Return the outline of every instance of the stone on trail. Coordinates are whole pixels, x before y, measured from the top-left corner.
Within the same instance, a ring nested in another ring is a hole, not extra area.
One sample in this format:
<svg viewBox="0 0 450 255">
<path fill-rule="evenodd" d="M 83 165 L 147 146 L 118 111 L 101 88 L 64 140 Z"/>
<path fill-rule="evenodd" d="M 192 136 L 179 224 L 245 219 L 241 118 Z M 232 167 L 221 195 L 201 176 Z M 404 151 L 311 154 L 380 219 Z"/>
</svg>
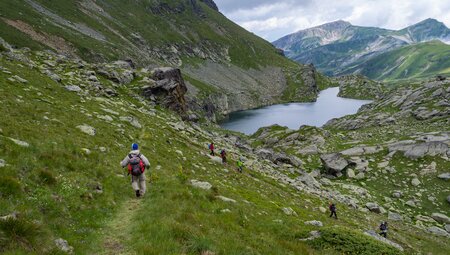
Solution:
<svg viewBox="0 0 450 255">
<path fill-rule="evenodd" d="M 61 238 L 59 238 L 55 240 L 55 244 L 59 250 L 60 250 L 67 253 L 72 254 L 74 249 L 73 247 L 69 245 L 67 241 Z"/>
<path fill-rule="evenodd" d="M 78 130 L 79 129 L 84 133 L 89 135 L 94 136 L 96 135 L 96 131 L 95 128 L 92 127 L 88 125 L 85 124 L 77 126 Z"/>
<path fill-rule="evenodd" d="M 285 214 L 290 216 L 291 215 L 297 216 L 297 214 L 293 209 L 289 207 L 284 207 L 286 208 L 282 208 L 282 210 Z"/>
<path fill-rule="evenodd" d="M 206 190 L 208 190 L 212 188 L 212 185 L 210 183 L 206 182 L 204 182 L 196 180 L 191 180 L 191 184 L 192 186 Z"/>
<path fill-rule="evenodd" d="M 320 221 L 314 220 L 310 221 L 307 221 L 303 223 L 306 225 L 311 225 L 319 227 L 322 227 L 323 225 L 324 224 Z"/>
<path fill-rule="evenodd" d="M 209 156 L 211 160 L 212 161 L 216 163 L 222 163 L 222 158 L 221 158 L 217 156 L 210 156 L 209 154 Z"/>
<path fill-rule="evenodd" d="M 12 138 L 9 138 L 11 141 L 20 146 L 25 147 L 29 147 L 29 144 L 26 142 Z"/>
<path fill-rule="evenodd" d="M 217 196 L 217 198 L 219 198 L 221 200 L 225 202 L 236 203 L 236 200 L 222 196 Z"/>
<path fill-rule="evenodd" d="M 447 216 L 443 214 L 439 213 L 432 213 L 431 217 L 435 220 L 440 223 L 450 224 L 450 218 Z"/>
<path fill-rule="evenodd" d="M 364 232 L 365 235 L 370 236 L 379 241 L 387 244 L 396 248 L 401 251 L 403 251 L 403 249 L 400 245 L 381 236 L 373 230 L 369 230 Z"/>
</svg>

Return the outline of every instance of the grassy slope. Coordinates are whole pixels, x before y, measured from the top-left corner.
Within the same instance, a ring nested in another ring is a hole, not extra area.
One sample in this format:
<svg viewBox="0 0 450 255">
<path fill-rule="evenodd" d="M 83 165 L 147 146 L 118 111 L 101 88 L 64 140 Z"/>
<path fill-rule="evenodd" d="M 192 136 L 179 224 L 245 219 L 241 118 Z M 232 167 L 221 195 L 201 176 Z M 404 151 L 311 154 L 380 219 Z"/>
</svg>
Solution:
<svg viewBox="0 0 450 255">
<path fill-rule="evenodd" d="M 125 86 L 119 89 L 120 97 L 112 99 L 81 98 L 38 72 L 15 61 L 0 58 L 0 65 L 13 73 L 0 72 L 2 111 L 0 145 L 0 155 L 8 165 L 0 170 L 0 216 L 19 212 L 18 220 L 0 221 L 0 251 L 10 254 L 58 254 L 52 240 L 62 237 L 74 247 L 77 254 L 117 253 L 132 254 L 199 254 L 208 250 L 220 254 L 337 254 L 343 252 L 370 254 L 376 251 L 386 254 L 396 254 L 394 250 L 365 237 L 357 230 L 375 226 L 380 219 L 375 216 L 368 225 L 364 215 L 343 206 L 340 210 L 341 220 L 335 222 L 317 210 L 319 206 L 327 206 L 328 201 L 297 192 L 247 168 L 249 174 L 237 175 L 234 170 L 235 154 L 230 155 L 231 161 L 229 167 L 213 163 L 203 154 L 210 137 L 201 132 L 175 131 L 168 122 L 178 122 L 179 118 L 164 110 L 154 109 L 156 116 L 140 114 L 136 109 L 148 105 L 135 100 Z M 138 140 L 143 152 L 150 158 L 152 165 L 149 176 L 149 193 L 142 201 L 135 201 L 128 180 L 117 164 L 128 151 L 128 144 Z M 135 116 L 145 128 L 139 130 L 123 121 L 124 135 L 116 129 L 117 116 L 112 124 L 96 118 L 96 114 L 104 114 L 102 108 L 116 111 L 122 116 Z M 325 235 L 312 243 L 298 241 L 317 227 L 303 225 L 304 220 L 322 220 L 325 225 L 321 230 Z M 208 181 L 215 186 L 211 191 L 198 190 L 187 184 L 191 178 Z M 97 129 L 96 136 L 89 136 L 79 131 L 76 126 L 85 123 Z M 6 80 L 13 75 L 18 75 L 28 80 L 27 85 Z M 9 137 L 29 142 L 30 148 L 21 147 L 10 141 Z M 282 207 L 292 207 L 299 216 L 287 216 L 281 211 Z M 217 194 L 235 199 L 237 203 L 227 203 L 217 199 Z M 95 193 L 96 184 L 102 184 L 103 194 Z M 82 148 L 91 149 L 91 154 L 83 153 Z M 107 152 L 101 152 L 98 147 L 105 147 Z M 398 226 L 398 231 L 405 231 L 403 226 Z"/>
<path fill-rule="evenodd" d="M 427 78 L 439 75 L 450 75 L 450 46 L 439 41 L 433 41 L 404 47 L 380 55 L 368 61 L 363 65 L 355 67 L 356 70 L 372 79 L 384 80 L 389 81 L 401 79 L 416 79 Z"/>
</svg>

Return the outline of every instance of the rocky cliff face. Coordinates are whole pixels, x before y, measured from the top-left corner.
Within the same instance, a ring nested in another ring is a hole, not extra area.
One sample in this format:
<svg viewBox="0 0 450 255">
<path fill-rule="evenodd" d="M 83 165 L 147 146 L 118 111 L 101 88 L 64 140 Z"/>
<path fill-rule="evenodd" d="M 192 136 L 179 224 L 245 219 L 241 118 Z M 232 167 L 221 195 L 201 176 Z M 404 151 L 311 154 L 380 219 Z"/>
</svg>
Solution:
<svg viewBox="0 0 450 255">
<path fill-rule="evenodd" d="M 0 22 L 8 32 L 0 35 L 10 43 L 35 49 L 49 49 L 58 53 L 96 63 L 112 62 L 121 59 L 131 60 L 137 68 L 146 67 L 150 70 L 160 66 L 168 66 L 180 69 L 183 75 L 189 76 L 197 81 L 189 86 L 192 90 L 190 101 L 198 100 L 199 109 L 203 109 L 206 105 L 215 104 L 214 108 L 218 114 L 225 114 L 233 111 L 251 108 L 286 101 L 301 101 L 312 100 L 309 86 L 303 86 L 303 65 L 298 65 L 282 56 L 278 50 L 269 43 L 238 26 L 219 13 L 217 6 L 212 0 L 139 1 L 118 1 L 114 2 L 85 0 L 69 5 L 53 5 L 43 1 L 25 0 L 23 4 L 0 2 L 0 8 L 6 11 Z M 290 98 L 282 96 L 287 88 L 296 88 L 295 97 Z M 114 73 L 105 72 L 105 76 L 117 80 Z M 36 20 L 30 17 L 39 17 L 45 24 L 35 24 Z M 128 16 L 120 15 L 127 9 Z"/>
</svg>

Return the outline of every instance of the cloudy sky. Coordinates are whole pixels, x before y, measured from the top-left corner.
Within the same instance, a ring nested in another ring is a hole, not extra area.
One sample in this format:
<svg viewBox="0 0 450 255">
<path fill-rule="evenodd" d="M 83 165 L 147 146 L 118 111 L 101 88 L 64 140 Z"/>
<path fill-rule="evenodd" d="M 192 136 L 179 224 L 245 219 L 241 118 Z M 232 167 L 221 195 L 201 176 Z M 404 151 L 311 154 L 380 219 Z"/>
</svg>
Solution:
<svg viewBox="0 0 450 255">
<path fill-rule="evenodd" d="M 348 21 L 355 25 L 366 26 L 373 26 L 391 29 L 400 29 L 418 22 L 427 18 L 434 18 L 444 23 L 450 28 L 450 0 L 277 0 L 215 0 L 221 12 L 235 22 L 247 29 L 270 41 L 273 41 L 283 36 L 296 31 L 340 19 Z"/>
</svg>

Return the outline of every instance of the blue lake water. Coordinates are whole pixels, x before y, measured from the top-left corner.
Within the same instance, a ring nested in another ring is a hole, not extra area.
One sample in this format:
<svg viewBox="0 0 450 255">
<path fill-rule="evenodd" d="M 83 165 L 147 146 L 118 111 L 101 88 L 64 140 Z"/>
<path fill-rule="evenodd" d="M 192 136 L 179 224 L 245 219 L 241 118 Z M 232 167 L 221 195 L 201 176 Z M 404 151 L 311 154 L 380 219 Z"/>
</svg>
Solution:
<svg viewBox="0 0 450 255">
<path fill-rule="evenodd" d="M 320 127 L 331 119 L 341 117 L 347 115 L 356 113 L 361 106 L 372 101 L 366 100 L 360 100 L 337 97 L 339 90 L 338 86 L 321 91 L 316 102 L 310 103 L 297 103 L 279 104 L 255 109 L 236 112 L 230 114 L 228 119 L 220 124 L 223 128 L 230 130 L 237 131 L 247 134 L 251 134 L 255 132 L 261 127 L 269 126 L 275 124 L 288 127 L 292 129 L 297 129 L 303 125 L 307 125 Z"/>
</svg>

